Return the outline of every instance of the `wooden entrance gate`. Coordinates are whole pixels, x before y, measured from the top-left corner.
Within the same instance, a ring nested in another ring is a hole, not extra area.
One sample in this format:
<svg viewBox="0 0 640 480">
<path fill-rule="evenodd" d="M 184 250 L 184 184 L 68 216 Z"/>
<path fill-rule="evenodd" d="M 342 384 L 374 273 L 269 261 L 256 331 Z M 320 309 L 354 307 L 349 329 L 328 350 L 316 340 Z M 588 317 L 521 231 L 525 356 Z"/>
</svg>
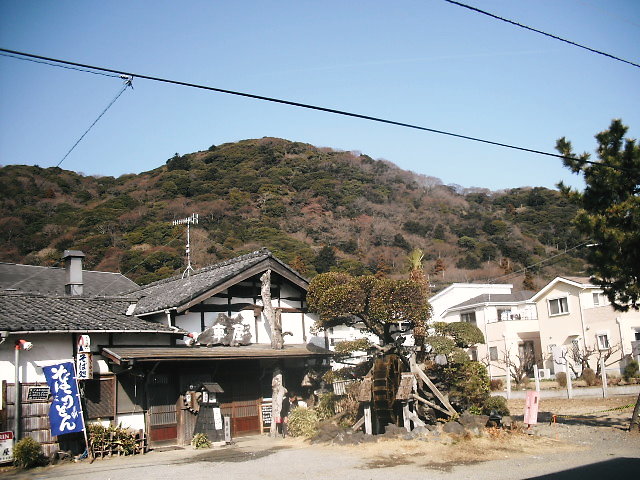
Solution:
<svg viewBox="0 0 640 480">
<path fill-rule="evenodd" d="M 176 403 L 178 399 L 177 385 L 175 380 L 168 374 L 154 374 L 149 377 L 148 391 L 149 397 L 149 439 L 151 443 L 177 441 L 177 418 Z"/>
</svg>

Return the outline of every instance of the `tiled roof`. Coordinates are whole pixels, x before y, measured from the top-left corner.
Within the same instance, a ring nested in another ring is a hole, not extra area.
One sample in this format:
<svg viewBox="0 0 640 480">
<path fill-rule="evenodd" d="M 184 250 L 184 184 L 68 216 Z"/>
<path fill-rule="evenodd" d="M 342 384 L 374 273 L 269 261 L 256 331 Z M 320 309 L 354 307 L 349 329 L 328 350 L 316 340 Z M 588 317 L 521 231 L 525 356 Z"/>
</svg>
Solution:
<svg viewBox="0 0 640 480">
<path fill-rule="evenodd" d="M 0 263 L 0 291 L 9 291 L 28 292 L 49 295 L 65 295 L 66 272 L 64 268 L 35 266 L 9 263 Z M 83 270 L 83 291 L 85 296 L 107 296 L 118 295 L 126 291 L 130 291 L 138 287 L 136 283 L 119 273 L 91 271 Z"/>
<path fill-rule="evenodd" d="M 197 298 L 216 288 L 227 285 L 237 277 L 250 273 L 255 274 L 268 268 L 275 269 L 305 288 L 309 285 L 307 280 L 278 259 L 269 250 L 263 249 L 197 270 L 189 276 L 184 278 L 177 276 L 156 282 L 129 293 L 133 297 L 139 299 L 134 314 L 142 315 L 160 311 L 165 309 L 182 307 Z M 243 278 L 238 278 L 239 282 Z"/>
<path fill-rule="evenodd" d="M 486 303 L 498 304 L 520 302 L 528 300 L 532 298 L 535 292 L 531 291 L 521 291 L 517 292 L 514 292 L 510 294 L 483 294 L 451 307 L 448 309 L 454 309 Z"/>
<path fill-rule="evenodd" d="M 0 330 L 6 330 L 10 332 L 48 332 L 59 331 L 79 332 L 102 331 L 125 331 L 134 332 L 139 331 L 150 332 L 173 333 L 172 329 L 165 325 L 125 315 L 131 301 L 123 298 L 92 298 L 68 296 L 52 296 L 24 293 L 2 293 L 0 297 Z"/>
</svg>

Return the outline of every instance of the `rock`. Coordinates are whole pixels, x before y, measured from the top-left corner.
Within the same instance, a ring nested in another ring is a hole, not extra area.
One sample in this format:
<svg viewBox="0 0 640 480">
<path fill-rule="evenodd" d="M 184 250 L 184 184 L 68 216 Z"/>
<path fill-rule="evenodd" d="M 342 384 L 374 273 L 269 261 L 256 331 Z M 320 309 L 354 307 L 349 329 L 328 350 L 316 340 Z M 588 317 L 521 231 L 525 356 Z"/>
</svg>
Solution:
<svg viewBox="0 0 640 480">
<path fill-rule="evenodd" d="M 392 425 L 387 425 L 385 428 L 385 435 L 402 435 L 407 433 L 407 431 L 404 427 L 400 427 L 390 424 Z"/>
<path fill-rule="evenodd" d="M 431 432 L 427 427 L 423 426 L 418 426 L 412 430 L 412 433 L 416 435 L 417 436 L 422 436 L 429 435 Z"/>
<path fill-rule="evenodd" d="M 513 421 L 511 416 L 503 416 L 502 419 L 502 425 L 507 428 L 511 428 L 513 424 Z"/>
<path fill-rule="evenodd" d="M 461 424 L 456 421 L 452 421 L 447 423 L 443 426 L 443 432 L 451 434 L 462 435 L 465 433 L 465 429 Z"/>
<path fill-rule="evenodd" d="M 475 415 L 467 413 L 463 413 L 458 420 L 460 424 L 469 429 L 476 428 L 483 428 L 486 426 L 490 416 L 484 415 Z"/>
</svg>

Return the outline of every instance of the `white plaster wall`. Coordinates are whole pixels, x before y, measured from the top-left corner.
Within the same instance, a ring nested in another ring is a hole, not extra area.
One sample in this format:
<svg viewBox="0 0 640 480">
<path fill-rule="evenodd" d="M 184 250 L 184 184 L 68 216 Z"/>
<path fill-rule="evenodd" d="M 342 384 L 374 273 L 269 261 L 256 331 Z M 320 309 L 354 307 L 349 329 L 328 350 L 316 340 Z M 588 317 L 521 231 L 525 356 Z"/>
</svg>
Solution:
<svg viewBox="0 0 640 480">
<path fill-rule="evenodd" d="M 144 413 L 130 413 L 128 414 L 120 414 L 116 415 L 115 422 L 116 425 L 120 424 L 124 428 L 130 428 L 134 430 L 141 430 L 145 431 L 145 417 Z"/>
<path fill-rule="evenodd" d="M 15 383 L 14 350 L 16 340 L 23 339 L 33 343 L 33 347 L 30 351 L 21 350 L 19 356 L 19 369 L 20 381 L 24 383 L 46 382 L 42 369 L 37 365 L 50 364 L 62 361 L 72 361 L 74 352 L 75 343 L 70 333 L 62 334 L 35 334 L 15 336 L 11 334 L 0 347 L 0 379 L 11 383 Z"/>
<path fill-rule="evenodd" d="M 188 332 L 201 332 L 201 316 L 200 312 L 191 312 L 176 316 L 175 321 L 175 326 L 184 330 Z"/>
</svg>

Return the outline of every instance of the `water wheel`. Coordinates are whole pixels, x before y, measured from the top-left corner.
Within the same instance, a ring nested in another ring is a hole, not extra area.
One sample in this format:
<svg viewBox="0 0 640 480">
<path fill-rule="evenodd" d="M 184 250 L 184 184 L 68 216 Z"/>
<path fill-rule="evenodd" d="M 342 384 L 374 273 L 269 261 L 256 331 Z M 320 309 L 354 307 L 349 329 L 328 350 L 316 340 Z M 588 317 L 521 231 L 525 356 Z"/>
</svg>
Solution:
<svg viewBox="0 0 640 480">
<path fill-rule="evenodd" d="M 373 400 L 372 404 L 373 416 L 375 420 L 374 425 L 374 433 L 383 433 L 385 425 L 398 423 L 398 410 L 395 399 L 399 384 L 402 370 L 402 363 L 399 357 L 394 354 L 387 354 L 374 360 L 373 371 L 372 396 Z"/>
</svg>

